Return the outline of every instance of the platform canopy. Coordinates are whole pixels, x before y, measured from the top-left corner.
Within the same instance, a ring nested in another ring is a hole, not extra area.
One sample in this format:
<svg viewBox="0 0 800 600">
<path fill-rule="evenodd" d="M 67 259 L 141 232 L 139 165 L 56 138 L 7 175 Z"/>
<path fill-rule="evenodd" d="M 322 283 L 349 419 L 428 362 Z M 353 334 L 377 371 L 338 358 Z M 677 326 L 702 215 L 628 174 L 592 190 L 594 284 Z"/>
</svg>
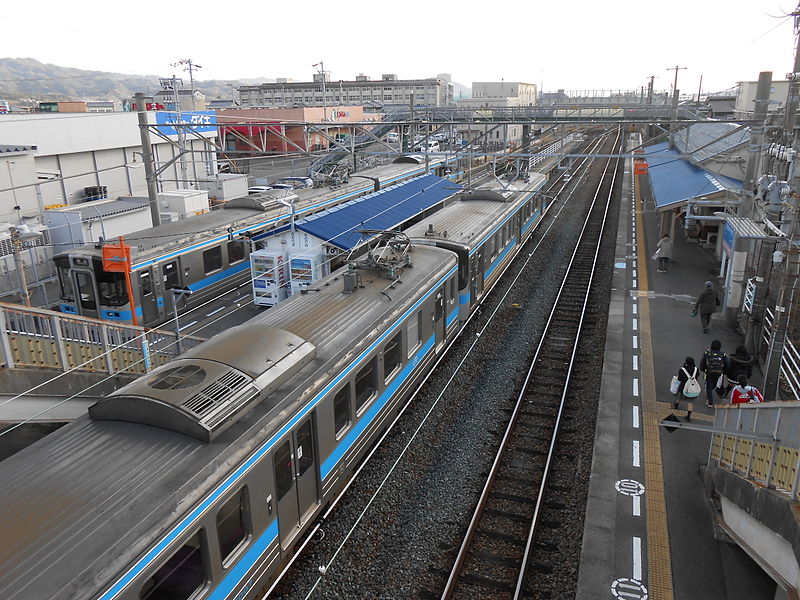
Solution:
<svg viewBox="0 0 800 600">
<path fill-rule="evenodd" d="M 687 160 L 681 158 L 681 153 L 676 150 L 669 150 L 667 142 L 645 147 L 645 157 L 647 164 L 657 210 L 678 207 L 693 199 L 726 191 L 739 189 L 743 186 L 741 181 L 713 173 L 695 166 Z"/>
<path fill-rule="evenodd" d="M 386 230 L 395 228 L 413 217 L 461 191 L 463 187 L 455 182 L 430 174 L 426 174 L 409 181 L 402 183 L 337 206 L 296 222 L 296 228 L 344 250 L 349 250 L 364 241 L 358 230 Z"/>
</svg>

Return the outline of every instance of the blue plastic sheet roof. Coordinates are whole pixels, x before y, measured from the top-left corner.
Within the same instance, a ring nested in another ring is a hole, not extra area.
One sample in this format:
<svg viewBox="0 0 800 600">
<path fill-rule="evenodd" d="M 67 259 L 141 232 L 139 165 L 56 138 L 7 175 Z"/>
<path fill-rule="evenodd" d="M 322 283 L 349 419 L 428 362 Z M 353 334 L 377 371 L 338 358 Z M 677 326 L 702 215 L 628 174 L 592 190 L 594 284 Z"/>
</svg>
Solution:
<svg viewBox="0 0 800 600">
<path fill-rule="evenodd" d="M 365 240 L 357 231 L 363 229 L 385 230 L 394 228 L 415 215 L 439 203 L 463 189 L 459 184 L 431 174 L 427 174 L 411 180 L 337 206 L 325 211 L 296 222 L 296 228 L 322 239 L 344 250 L 349 250 Z"/>
<path fill-rule="evenodd" d="M 682 159 L 679 150 L 668 150 L 668 143 L 660 143 L 645 148 L 645 154 L 656 206 L 659 209 L 687 201 L 691 199 L 729 189 L 741 188 L 742 182 L 738 180 L 715 174 L 692 165 L 689 161 Z"/>
</svg>

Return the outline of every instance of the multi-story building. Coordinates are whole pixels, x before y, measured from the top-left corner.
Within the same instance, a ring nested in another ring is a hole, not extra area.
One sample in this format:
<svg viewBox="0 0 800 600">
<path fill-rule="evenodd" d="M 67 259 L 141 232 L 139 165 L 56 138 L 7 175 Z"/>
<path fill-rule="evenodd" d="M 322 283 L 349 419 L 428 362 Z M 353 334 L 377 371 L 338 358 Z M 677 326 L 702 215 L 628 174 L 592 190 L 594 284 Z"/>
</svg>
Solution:
<svg viewBox="0 0 800 600">
<path fill-rule="evenodd" d="M 758 81 L 743 81 L 737 83 L 735 104 L 734 111 L 735 118 L 740 119 L 751 118 L 755 107 L 755 100 Z M 774 113 L 784 106 L 787 100 L 790 82 L 786 80 L 771 81 L 770 97 L 768 107 L 768 113 Z"/>
<path fill-rule="evenodd" d="M 441 76 L 424 79 L 400 80 L 393 74 L 383 74 L 380 80 L 372 80 L 366 75 L 358 75 L 354 81 L 331 81 L 328 74 L 325 74 L 324 83 L 322 74 L 316 74 L 312 82 L 294 82 L 285 80 L 257 85 L 238 87 L 241 107 L 294 107 L 353 105 L 378 105 L 382 106 L 397 105 L 408 106 L 413 92 L 416 106 L 437 107 L 450 105 L 453 101 L 453 91 L 452 84 Z M 323 86 L 325 91 L 323 100 Z"/>
<path fill-rule="evenodd" d="M 517 82 L 472 82 L 472 99 L 478 102 L 482 102 L 486 105 L 492 105 L 495 100 L 500 101 L 505 106 L 529 106 L 537 104 L 537 88 L 536 84 Z"/>
<path fill-rule="evenodd" d="M 207 109 L 207 102 L 204 94 L 198 90 L 180 89 L 178 93 L 179 102 L 180 106 L 178 110 L 182 112 L 198 110 L 202 111 Z M 172 90 L 159 90 L 153 97 L 155 103 L 162 105 L 168 110 L 176 110 L 175 105 L 175 92 Z"/>
</svg>

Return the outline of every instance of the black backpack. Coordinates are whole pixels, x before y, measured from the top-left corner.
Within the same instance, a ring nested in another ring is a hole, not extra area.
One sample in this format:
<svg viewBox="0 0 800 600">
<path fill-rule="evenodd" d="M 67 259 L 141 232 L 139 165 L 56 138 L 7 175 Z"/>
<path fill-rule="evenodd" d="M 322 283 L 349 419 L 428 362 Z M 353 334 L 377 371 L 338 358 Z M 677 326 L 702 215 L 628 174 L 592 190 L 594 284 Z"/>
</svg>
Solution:
<svg viewBox="0 0 800 600">
<path fill-rule="evenodd" d="M 706 373 L 721 374 L 725 371 L 724 354 L 717 351 L 711 351 L 706 353 Z"/>
</svg>

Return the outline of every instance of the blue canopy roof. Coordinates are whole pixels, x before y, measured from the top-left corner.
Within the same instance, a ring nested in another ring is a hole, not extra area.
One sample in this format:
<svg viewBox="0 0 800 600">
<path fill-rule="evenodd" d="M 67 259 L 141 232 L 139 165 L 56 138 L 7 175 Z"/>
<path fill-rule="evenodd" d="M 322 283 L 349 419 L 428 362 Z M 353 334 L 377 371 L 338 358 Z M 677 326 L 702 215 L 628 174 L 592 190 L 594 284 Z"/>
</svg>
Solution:
<svg viewBox="0 0 800 600">
<path fill-rule="evenodd" d="M 660 143 L 645 148 L 645 154 L 656 206 L 659 209 L 680 203 L 686 202 L 691 199 L 729 189 L 741 188 L 742 182 L 738 180 L 715 174 L 692 165 L 689 161 L 682 159 L 679 150 L 668 150 L 668 143 Z"/>
<path fill-rule="evenodd" d="M 357 231 L 363 229 L 386 230 L 394 228 L 416 215 L 462 190 L 462 186 L 456 183 L 431 174 L 427 174 L 416 178 L 334 207 L 296 222 L 295 227 L 342 249 L 349 250 L 364 240 Z"/>
</svg>

